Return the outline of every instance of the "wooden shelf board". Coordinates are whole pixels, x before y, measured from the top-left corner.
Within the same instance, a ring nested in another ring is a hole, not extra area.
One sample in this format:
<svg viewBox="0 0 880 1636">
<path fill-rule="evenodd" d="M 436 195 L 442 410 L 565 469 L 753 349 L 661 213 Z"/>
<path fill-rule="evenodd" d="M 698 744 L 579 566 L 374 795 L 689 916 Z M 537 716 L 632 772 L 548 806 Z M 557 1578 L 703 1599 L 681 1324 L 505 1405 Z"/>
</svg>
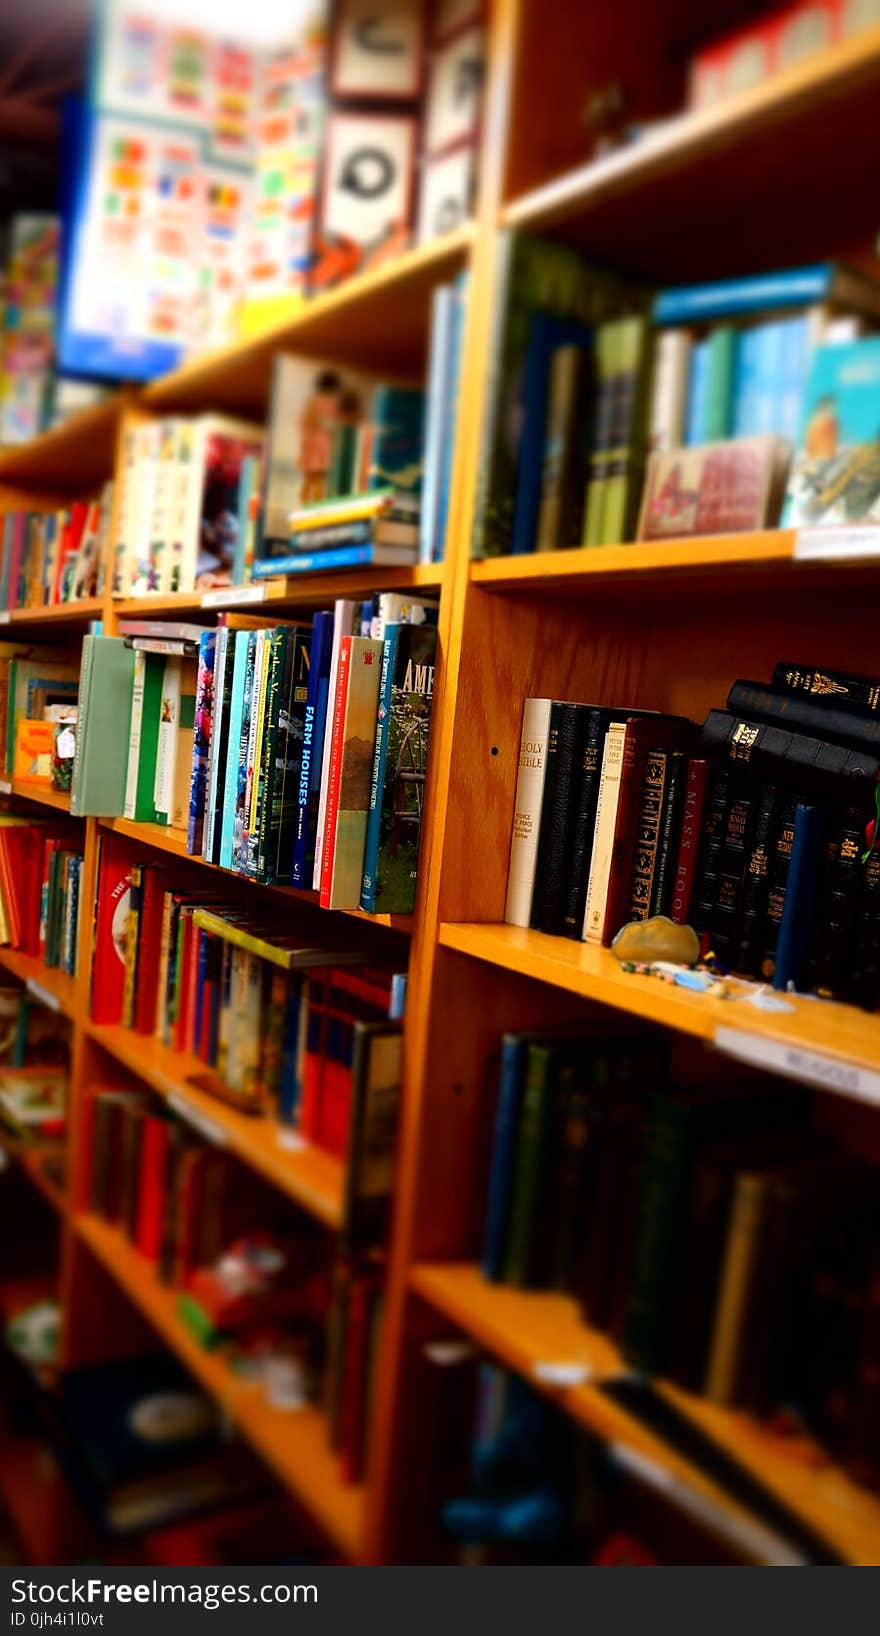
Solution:
<svg viewBox="0 0 880 1636">
<path fill-rule="evenodd" d="M 53 1153 L 48 1143 L 27 1142 L 5 1129 L 0 1129 L 0 1146 L 12 1162 L 17 1163 L 25 1175 L 56 1213 L 62 1216 L 67 1212 L 66 1196 L 53 1178 L 49 1176 L 45 1167 Z"/>
<path fill-rule="evenodd" d="M 136 1251 L 117 1229 L 92 1216 L 78 1216 L 74 1223 L 79 1236 L 186 1367 L 227 1414 L 276 1475 L 318 1521 L 343 1554 L 353 1560 L 359 1555 L 363 1516 L 363 1488 L 340 1482 L 337 1458 L 328 1447 L 326 1419 L 315 1407 L 288 1413 L 271 1407 L 259 1386 L 236 1377 L 223 1358 L 202 1348 L 179 1320 L 176 1293 L 160 1284 L 150 1264 Z"/>
<path fill-rule="evenodd" d="M 642 580 L 653 595 L 663 580 L 673 581 L 676 596 L 704 586 L 705 579 L 744 578 L 751 580 L 761 571 L 784 569 L 791 573 L 795 533 L 784 530 L 768 530 L 755 533 L 669 541 L 568 549 L 472 561 L 471 581 L 488 589 L 533 592 L 581 589 L 592 594 L 616 584 L 629 596 Z M 800 564 L 800 568 L 817 566 Z"/>
<path fill-rule="evenodd" d="M 557 229 L 602 252 L 604 262 L 669 277 L 716 276 L 746 267 L 782 265 L 824 253 L 834 232 L 865 217 L 859 205 L 859 182 L 874 173 L 880 145 L 870 119 L 880 68 L 880 26 L 874 26 L 716 105 L 672 117 L 639 142 L 572 169 L 509 203 L 502 213 L 503 225 L 540 232 Z M 729 223 L 739 219 L 741 230 L 731 237 Z"/>
<path fill-rule="evenodd" d="M 15 778 L 6 781 L 10 788 L 10 792 L 15 796 L 43 806 L 47 806 L 70 815 L 70 792 L 56 790 L 52 786 L 41 781 L 31 781 L 21 778 Z"/>
<path fill-rule="evenodd" d="M 722 1027 L 805 1054 L 814 1053 L 835 1063 L 872 1073 L 880 1070 L 880 1026 L 876 1017 L 851 1006 L 804 996 L 785 996 L 791 1011 L 763 1010 L 743 998 L 722 999 L 681 988 L 652 977 L 626 973 L 609 949 L 508 925 L 493 923 L 445 923 L 440 927 L 439 940 L 444 947 L 565 990 L 588 1001 L 600 1003 L 709 1042 Z M 830 1083 L 828 1088 L 850 1093 L 843 1073 L 838 1084 Z M 862 1094 L 855 1085 L 850 1089 L 853 1095 Z"/>
<path fill-rule="evenodd" d="M 37 998 L 53 1002 L 53 1008 L 73 1019 L 79 1014 L 78 997 L 78 985 L 75 978 L 57 968 L 47 967 L 40 958 L 6 947 L 0 947 L 0 965 L 28 987 Z"/>
<path fill-rule="evenodd" d="M 101 619 L 103 615 L 103 602 L 101 598 L 95 597 L 46 606 L 17 608 L 0 613 L 0 625 L 9 624 L 16 626 L 69 626 L 77 627 L 84 626 L 93 620 Z"/>
<path fill-rule="evenodd" d="M 211 1135 L 286 1195 L 334 1231 L 340 1227 L 343 1214 L 344 1168 L 338 1159 L 311 1144 L 292 1150 L 281 1143 L 282 1129 L 273 1118 L 247 1115 L 189 1083 L 191 1076 L 205 1072 L 204 1065 L 193 1055 L 174 1052 L 154 1038 L 121 1027 L 86 1023 L 90 1038 L 184 1114 L 189 1109 L 198 1128 Z"/>
<path fill-rule="evenodd" d="M 315 891 L 280 885 L 266 885 L 251 881 L 234 871 L 224 869 L 196 855 L 188 854 L 186 847 L 186 837 L 182 831 L 161 825 L 140 823 L 122 818 L 110 818 L 100 820 L 102 825 L 139 843 L 220 875 L 234 883 L 255 887 L 276 897 L 311 908 L 319 908 L 319 894 Z M 366 924 L 382 926 L 407 936 L 412 932 L 414 916 L 402 914 L 370 914 L 360 909 L 329 911 L 343 914 Z"/>
<path fill-rule="evenodd" d="M 474 226 L 469 223 L 428 244 L 406 250 L 389 261 L 358 274 L 323 293 L 291 306 L 290 313 L 254 336 L 193 359 L 146 386 L 141 399 L 147 407 L 171 411 L 207 409 L 263 414 L 266 406 L 274 355 L 280 351 L 300 352 L 307 356 L 335 358 L 355 367 L 378 369 L 383 374 L 421 368 L 425 358 L 431 290 L 464 261 L 474 241 Z"/>
<path fill-rule="evenodd" d="M 12 446 L 0 450 L 0 484 L 19 485 L 39 490 L 58 491 L 66 503 L 74 496 L 86 494 L 112 476 L 118 420 L 128 396 L 123 392 L 116 392 L 98 404 L 79 411 L 57 426 L 22 445 Z"/>
<path fill-rule="evenodd" d="M 573 1387 L 548 1387 L 535 1376 L 536 1366 L 550 1363 L 583 1365 L 597 1378 L 618 1376 L 626 1367 L 614 1343 L 582 1322 L 575 1301 L 561 1295 L 525 1292 L 487 1283 L 476 1265 L 466 1263 L 415 1266 L 409 1279 L 413 1290 L 499 1359 L 541 1387 L 577 1420 L 606 1440 L 619 1441 L 659 1464 L 694 1490 L 739 1515 L 742 1510 L 696 1468 L 600 1392 L 592 1380 Z M 807 1438 L 786 1439 L 765 1429 L 746 1414 L 727 1410 L 664 1384 L 662 1389 L 678 1407 L 849 1562 L 866 1565 L 880 1564 L 880 1500 L 855 1485 Z"/>
<path fill-rule="evenodd" d="M 116 599 L 113 610 L 119 619 L 208 618 L 220 612 L 239 612 L 259 618 L 263 613 L 280 616 L 286 611 L 307 610 L 330 603 L 338 596 L 366 597 L 378 591 L 395 590 L 417 590 L 425 592 L 439 592 L 443 569 L 442 563 L 410 566 L 331 571 L 275 578 L 259 582 L 264 594 L 260 600 L 249 601 L 236 594 L 238 588 L 230 588 L 228 600 L 205 608 L 202 592 Z"/>
</svg>

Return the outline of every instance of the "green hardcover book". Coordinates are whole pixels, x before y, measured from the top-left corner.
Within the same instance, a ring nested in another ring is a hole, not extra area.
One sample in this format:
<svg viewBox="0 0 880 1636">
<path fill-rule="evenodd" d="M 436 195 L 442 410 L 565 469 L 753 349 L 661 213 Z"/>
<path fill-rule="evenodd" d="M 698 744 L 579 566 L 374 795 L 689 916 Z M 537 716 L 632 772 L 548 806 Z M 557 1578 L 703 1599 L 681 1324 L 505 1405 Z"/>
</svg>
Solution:
<svg viewBox="0 0 880 1636">
<path fill-rule="evenodd" d="M 401 1071 L 402 1037 L 400 1024 L 389 1020 L 354 1023 L 351 1112 L 349 1119 L 345 1195 L 339 1247 L 345 1252 L 358 1252 L 384 1241 L 389 1204 L 393 1187 Z"/>
<path fill-rule="evenodd" d="M 516 1139 L 503 1270 L 503 1282 L 526 1288 L 533 1278 L 540 1234 L 539 1213 L 546 1169 L 551 1147 L 552 1123 L 553 1045 L 534 1041 L 527 1048 L 521 1107 Z"/>
<path fill-rule="evenodd" d="M 595 344 L 595 398 L 584 510 L 582 544 L 587 547 L 606 543 L 604 532 L 604 510 L 609 451 L 613 434 L 615 407 L 615 385 L 618 369 L 619 337 L 620 328 L 619 321 L 613 320 L 602 324 L 597 328 Z"/>
<path fill-rule="evenodd" d="M 707 442 L 720 441 L 731 436 L 732 427 L 737 331 L 733 325 L 721 325 L 712 329 L 708 337 L 708 361 L 706 395 L 705 436 Z"/>
<path fill-rule="evenodd" d="M 370 824 L 370 850 L 363 855 L 364 876 L 372 881 L 371 891 L 363 890 L 361 906 L 373 913 L 411 913 L 414 906 L 429 746 L 437 639 L 437 626 L 400 624 L 390 662 L 394 665 L 382 697 L 388 701 L 380 766 L 374 769 L 376 781 L 375 799 L 379 809 L 378 824 Z"/>
<path fill-rule="evenodd" d="M 636 511 L 644 464 L 651 338 L 648 319 L 642 315 L 620 319 L 616 328 L 608 446 L 605 455 L 602 503 L 601 543 L 625 543 L 633 537 Z"/>
<path fill-rule="evenodd" d="M 339 769 L 332 871 L 328 895 L 322 881 L 321 906 L 333 909 L 354 909 L 360 906 L 371 783 L 383 649 L 383 641 L 352 636 Z"/>
<path fill-rule="evenodd" d="M 159 822 L 153 798 L 159 737 L 165 658 L 159 654 L 136 652 L 135 658 L 124 817 L 140 822 Z"/>
<path fill-rule="evenodd" d="M 121 638 L 86 635 L 84 639 L 75 753 L 71 787 L 71 813 L 73 817 L 95 816 L 123 816 L 127 774 L 134 662 L 134 654 Z"/>
<path fill-rule="evenodd" d="M 475 558 L 507 553 L 513 530 L 519 448 L 511 429 L 520 419 L 524 368 L 531 318 L 537 311 L 563 318 L 579 319 L 592 328 L 624 310 L 644 307 L 644 297 L 624 281 L 588 266 L 576 252 L 564 245 L 513 232 L 502 234 L 498 249 L 496 281 L 493 296 L 493 320 L 471 553 Z"/>
</svg>

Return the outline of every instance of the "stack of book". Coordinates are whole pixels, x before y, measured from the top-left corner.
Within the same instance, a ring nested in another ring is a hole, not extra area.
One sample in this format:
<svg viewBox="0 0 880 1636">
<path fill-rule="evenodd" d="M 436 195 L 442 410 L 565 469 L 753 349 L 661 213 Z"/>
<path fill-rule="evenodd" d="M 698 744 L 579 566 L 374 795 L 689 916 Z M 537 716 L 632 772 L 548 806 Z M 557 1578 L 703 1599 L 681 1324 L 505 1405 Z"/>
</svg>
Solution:
<svg viewBox="0 0 880 1636">
<path fill-rule="evenodd" d="M 880 318 L 880 285 L 849 267 L 827 263 L 653 293 L 591 268 L 570 248 L 513 233 L 504 236 L 498 264 L 493 349 L 472 548 L 477 557 L 649 539 L 757 529 L 777 524 L 794 440 L 806 437 L 805 400 L 819 401 L 809 382 L 818 353 L 842 351 Z M 646 457 L 652 457 L 645 491 Z"/>
<path fill-rule="evenodd" d="M 872 1011 L 880 998 L 880 938 L 877 920 L 880 849 L 875 820 L 875 793 L 880 764 L 879 681 L 810 666 L 781 663 L 768 684 L 741 680 L 732 685 L 725 710 L 712 710 L 702 727 L 665 714 L 539 700 L 526 701 L 505 916 L 511 923 L 607 945 L 624 924 L 662 913 L 695 927 L 724 970 L 859 1003 Z"/>
<path fill-rule="evenodd" d="M 370 967 L 361 935 L 336 936 L 324 929 L 320 937 L 292 930 L 283 918 L 224 901 L 218 893 L 179 890 L 167 865 L 143 862 L 137 848 L 124 838 L 107 833 L 101 840 L 91 1006 L 92 1020 L 156 1037 L 168 1048 L 186 1054 L 188 1079 L 204 1090 L 253 1113 L 268 1112 L 341 1159 L 348 1151 L 359 1098 L 365 1095 L 386 1037 L 398 1048 L 401 979 L 389 969 Z"/>
<path fill-rule="evenodd" d="M 503 1037 L 481 1264 L 486 1278 L 519 1287 L 563 1290 L 579 1299 L 587 1323 L 612 1335 L 630 1366 L 644 1374 L 660 1373 L 720 1404 L 765 1413 L 786 1404 L 796 1407 L 838 1458 L 863 1481 L 880 1482 L 876 1392 L 878 1342 L 871 1320 L 871 1288 L 880 1254 L 876 1167 L 843 1151 L 824 1129 L 810 1125 L 810 1097 L 802 1088 L 768 1080 L 680 1085 L 670 1080 L 659 1040 L 516 1033 Z"/>
<path fill-rule="evenodd" d="M 121 637 L 85 637 L 70 810 L 76 815 L 118 816 L 182 829 L 189 853 L 257 880 L 318 890 L 323 908 L 408 913 L 413 907 L 426 773 L 437 633 L 435 605 L 392 592 L 362 603 L 343 598 L 304 627 L 292 623 L 232 629 L 123 620 Z"/>
<path fill-rule="evenodd" d="M 14 509 L 5 512 L 0 543 L 0 608 L 10 610 L 61 605 L 103 594 L 112 501 L 112 484 L 106 484 L 99 501 L 76 501 L 69 507 L 53 512 Z"/>
<path fill-rule="evenodd" d="M 76 718 L 79 687 L 79 671 L 69 652 L 63 648 L 17 641 L 0 641 L 0 757 L 5 773 L 41 783 L 64 781 L 69 776 L 55 764 L 64 759 L 58 752 L 58 727 Z"/>
</svg>

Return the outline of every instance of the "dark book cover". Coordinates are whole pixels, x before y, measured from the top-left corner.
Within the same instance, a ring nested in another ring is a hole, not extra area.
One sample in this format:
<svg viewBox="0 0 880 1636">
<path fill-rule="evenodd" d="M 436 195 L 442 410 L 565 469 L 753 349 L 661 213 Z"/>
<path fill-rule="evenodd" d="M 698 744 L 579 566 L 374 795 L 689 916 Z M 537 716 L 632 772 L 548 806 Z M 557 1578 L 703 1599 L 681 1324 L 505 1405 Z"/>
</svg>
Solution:
<svg viewBox="0 0 880 1636">
<path fill-rule="evenodd" d="M 833 670 L 823 670 L 813 667 L 804 667 L 788 662 L 780 662 L 774 667 L 771 683 L 773 689 L 816 700 L 826 700 L 837 709 L 850 709 L 872 715 L 880 715 L 880 681 Z"/>
<path fill-rule="evenodd" d="M 732 968 L 746 976 L 757 976 L 760 959 L 770 877 L 770 860 L 779 808 L 779 792 L 776 784 L 766 783 L 761 786 L 757 798 L 755 818 L 742 890 L 742 911 L 733 952 Z"/>
<path fill-rule="evenodd" d="M 594 707 L 589 709 L 581 764 L 575 782 L 574 805 L 565 888 L 563 927 L 565 936 L 581 941 L 590 867 L 595 820 L 605 736 L 612 712 Z"/>
<path fill-rule="evenodd" d="M 865 849 L 865 809 L 857 805 L 833 813 L 826 828 L 822 867 L 807 964 L 806 983 L 808 988 L 828 999 L 843 993 L 847 966 L 852 950 L 853 933 L 863 873 L 862 855 Z"/>
<path fill-rule="evenodd" d="M 438 628 L 433 625 L 401 624 L 397 638 L 391 694 L 373 901 L 376 913 L 411 913 L 414 906 L 428 760 Z"/>
<path fill-rule="evenodd" d="M 656 746 L 650 749 L 646 759 L 639 801 L 635 848 L 633 860 L 628 921 L 644 921 L 649 917 L 659 838 L 661 816 L 668 774 L 669 753 L 666 749 Z"/>
<path fill-rule="evenodd" d="M 880 846 L 873 844 L 864 866 L 853 938 L 853 943 L 846 989 L 846 997 L 866 1010 L 874 1010 L 880 998 Z"/>
<path fill-rule="evenodd" d="M 722 842 L 718 857 L 716 894 L 709 931 L 713 951 L 723 966 L 730 970 L 734 963 L 742 915 L 744 879 L 749 859 L 756 816 L 756 790 L 753 780 L 739 777 L 732 779 L 726 810 Z"/>
<path fill-rule="evenodd" d="M 700 734 L 701 747 L 707 752 L 719 752 L 729 763 L 749 766 L 762 777 L 773 777 L 785 772 L 804 789 L 833 790 L 840 780 L 874 785 L 880 773 L 880 757 L 875 753 L 856 749 L 768 723 L 762 723 L 720 710 L 712 710 L 707 717 Z"/>
<path fill-rule="evenodd" d="M 757 682 L 737 680 L 728 694 L 727 707 L 734 714 L 786 727 L 794 731 L 829 739 L 868 752 L 880 750 L 880 719 L 873 715 L 861 715 L 851 710 L 839 710 L 829 696 L 818 700 L 800 694 L 769 689 Z"/>
<path fill-rule="evenodd" d="M 693 729 L 684 718 L 634 713 L 627 718 L 627 729 L 624 747 L 602 941 L 608 944 L 624 924 L 633 917 L 630 912 L 637 845 L 640 840 L 640 825 L 644 795 L 645 774 L 650 752 L 678 746 Z"/>
<path fill-rule="evenodd" d="M 574 803 L 577 793 L 577 768 L 582 765 L 584 742 L 589 724 L 589 712 L 586 706 L 553 701 L 551 708 L 544 788 L 530 923 L 532 928 L 556 935 L 562 933 L 564 922 L 566 878 L 565 873 L 576 816 Z"/>
<path fill-rule="evenodd" d="M 319 612 L 314 617 L 310 646 L 310 658 L 305 702 L 303 706 L 303 728 L 299 776 L 296 786 L 296 814 L 291 879 L 293 886 L 311 888 L 315 855 L 315 843 L 319 806 L 323 748 L 327 718 L 329 686 L 335 616 L 328 612 Z M 277 859 L 277 867 L 283 867 L 284 860 Z"/>
<path fill-rule="evenodd" d="M 679 840 L 688 768 L 688 758 L 684 751 L 676 750 L 671 753 L 668 760 L 666 785 L 661 813 L 656 862 L 652 889 L 650 915 L 669 915 L 672 905 L 674 886 L 675 847 Z"/>
<path fill-rule="evenodd" d="M 795 814 L 797 805 L 796 797 L 785 794 L 780 803 L 778 820 L 770 857 L 766 902 L 759 963 L 759 975 L 766 980 L 773 978 L 779 932 L 783 916 L 794 833 Z"/>
</svg>

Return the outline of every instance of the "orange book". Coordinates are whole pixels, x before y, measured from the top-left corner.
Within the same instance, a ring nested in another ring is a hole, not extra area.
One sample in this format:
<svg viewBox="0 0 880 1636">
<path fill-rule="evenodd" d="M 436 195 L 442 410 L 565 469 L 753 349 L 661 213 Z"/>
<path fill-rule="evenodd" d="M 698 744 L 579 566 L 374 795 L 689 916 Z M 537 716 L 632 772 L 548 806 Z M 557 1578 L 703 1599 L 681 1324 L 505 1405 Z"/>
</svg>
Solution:
<svg viewBox="0 0 880 1636">
<path fill-rule="evenodd" d="M 19 720 L 16 725 L 15 749 L 13 770 L 15 778 L 50 785 L 54 749 L 55 723 L 25 718 Z"/>
</svg>

